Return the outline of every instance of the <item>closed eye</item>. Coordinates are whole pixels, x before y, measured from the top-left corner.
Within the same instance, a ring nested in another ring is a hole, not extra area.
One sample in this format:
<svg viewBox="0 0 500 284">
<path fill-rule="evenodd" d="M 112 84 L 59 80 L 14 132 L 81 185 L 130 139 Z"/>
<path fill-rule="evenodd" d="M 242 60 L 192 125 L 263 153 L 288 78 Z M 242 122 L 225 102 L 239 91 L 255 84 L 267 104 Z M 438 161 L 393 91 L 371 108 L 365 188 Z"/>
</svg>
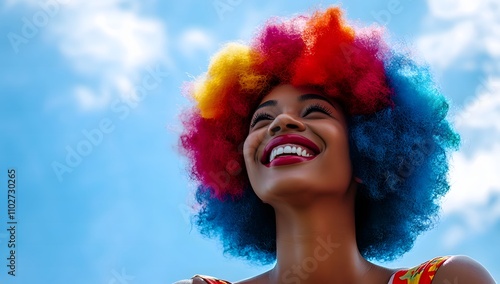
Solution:
<svg viewBox="0 0 500 284">
<path fill-rule="evenodd" d="M 252 120 L 251 123 L 250 127 L 253 128 L 259 121 L 266 120 L 273 120 L 274 118 L 274 117 L 267 113 L 258 113 L 260 114 L 256 114 Z"/>
<path fill-rule="evenodd" d="M 303 115 L 304 117 L 314 112 L 320 112 L 330 116 L 332 116 L 332 111 L 325 107 L 319 104 L 315 104 L 308 106 L 305 110 Z"/>
</svg>

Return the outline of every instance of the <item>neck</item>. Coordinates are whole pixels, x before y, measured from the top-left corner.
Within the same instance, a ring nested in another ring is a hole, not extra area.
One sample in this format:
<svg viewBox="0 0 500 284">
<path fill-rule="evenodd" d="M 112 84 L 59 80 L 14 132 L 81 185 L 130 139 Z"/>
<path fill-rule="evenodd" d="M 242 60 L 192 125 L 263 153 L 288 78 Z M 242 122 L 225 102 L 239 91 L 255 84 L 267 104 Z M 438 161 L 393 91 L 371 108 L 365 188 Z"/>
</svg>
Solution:
<svg viewBox="0 0 500 284">
<path fill-rule="evenodd" d="M 354 205 L 355 185 L 353 185 L 344 196 L 320 196 L 316 198 L 309 199 L 308 205 L 297 206 L 292 203 L 280 204 L 275 206 L 277 234 L 277 264 L 269 273 L 269 283 L 299 283 L 303 284 L 316 283 L 369 283 L 363 279 L 374 266 L 360 255 L 356 241 Z"/>
</svg>

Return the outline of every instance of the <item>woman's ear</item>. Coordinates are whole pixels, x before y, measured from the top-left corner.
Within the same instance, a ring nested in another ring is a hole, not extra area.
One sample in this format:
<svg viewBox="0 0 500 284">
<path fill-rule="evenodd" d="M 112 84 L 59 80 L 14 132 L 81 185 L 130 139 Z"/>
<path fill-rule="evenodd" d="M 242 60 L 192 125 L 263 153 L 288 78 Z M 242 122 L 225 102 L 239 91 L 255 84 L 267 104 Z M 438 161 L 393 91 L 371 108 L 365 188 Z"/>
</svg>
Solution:
<svg viewBox="0 0 500 284">
<path fill-rule="evenodd" d="M 363 184 L 363 181 L 358 177 L 354 177 L 354 181 L 355 181 L 360 184 Z"/>
</svg>

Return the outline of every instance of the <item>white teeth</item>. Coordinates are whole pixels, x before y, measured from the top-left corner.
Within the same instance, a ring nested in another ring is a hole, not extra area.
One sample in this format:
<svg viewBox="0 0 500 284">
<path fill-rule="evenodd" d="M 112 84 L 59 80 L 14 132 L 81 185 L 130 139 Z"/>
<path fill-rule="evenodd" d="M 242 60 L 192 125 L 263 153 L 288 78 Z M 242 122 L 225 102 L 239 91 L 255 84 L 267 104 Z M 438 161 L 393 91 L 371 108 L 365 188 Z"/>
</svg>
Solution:
<svg viewBox="0 0 500 284">
<path fill-rule="evenodd" d="M 301 154 L 303 156 L 307 156 L 305 157 L 309 156 L 306 151 L 307 150 L 303 150 Z"/>
<path fill-rule="evenodd" d="M 278 155 L 287 154 L 295 154 L 299 156 L 308 157 L 313 156 L 310 154 L 308 154 L 306 150 L 301 148 L 301 147 L 296 146 L 292 146 L 286 145 L 288 146 L 279 146 L 275 148 L 271 151 L 269 162 L 273 161 Z"/>
</svg>

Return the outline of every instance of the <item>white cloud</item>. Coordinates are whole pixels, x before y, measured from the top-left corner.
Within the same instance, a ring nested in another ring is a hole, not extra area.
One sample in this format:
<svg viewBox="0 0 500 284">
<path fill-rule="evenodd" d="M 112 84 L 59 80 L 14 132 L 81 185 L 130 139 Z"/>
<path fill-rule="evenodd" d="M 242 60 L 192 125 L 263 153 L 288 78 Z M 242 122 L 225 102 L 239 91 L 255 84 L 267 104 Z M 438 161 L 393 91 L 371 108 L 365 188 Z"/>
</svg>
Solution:
<svg viewBox="0 0 500 284">
<path fill-rule="evenodd" d="M 460 216 L 462 229 L 451 228 L 444 238 L 444 243 L 449 246 L 453 246 L 472 234 L 482 233 L 500 220 L 500 111 L 500 77 L 493 77 L 482 84 L 475 99 L 468 103 L 455 119 L 455 124 L 463 140 L 463 150 L 454 154 L 451 162 L 450 177 L 451 189 L 444 199 L 442 208 L 445 217 Z M 450 244 L 450 236 L 457 234 L 452 240 Z"/>
<path fill-rule="evenodd" d="M 458 212 L 462 211 L 471 205 L 476 206 L 481 206 L 486 204 L 491 196 L 495 194 L 500 194 L 500 177 L 499 173 L 500 167 L 500 77 L 494 77 L 483 82 L 475 99 L 468 103 L 455 119 L 455 124 L 467 149 L 467 153 L 461 152 L 455 153 L 452 159 L 451 177 L 452 189 L 446 198 L 446 202 L 443 209 L 445 213 Z M 469 141 L 475 141 L 472 145 Z"/>
<path fill-rule="evenodd" d="M 482 1 L 458 0 L 439 0 L 435 1 L 428 1 L 428 5 L 431 13 L 436 17 L 444 19 L 454 19 L 459 17 L 463 17 L 472 16 L 477 13 L 480 8 Z"/>
<path fill-rule="evenodd" d="M 471 52 L 470 48 L 475 35 L 475 26 L 473 22 L 467 21 L 456 25 L 451 30 L 427 35 L 420 37 L 417 44 L 419 49 L 424 52 L 424 55 L 427 61 L 433 63 L 433 65 L 444 69 L 451 64 L 466 52 Z"/>
<path fill-rule="evenodd" d="M 424 56 L 432 65 L 441 69 L 456 67 L 466 68 L 470 66 L 468 58 L 479 54 L 486 55 L 493 58 L 497 63 L 500 62 L 500 3 L 496 0 L 480 0 L 476 1 L 460 0 L 455 1 L 449 0 L 427 0 L 430 13 L 427 21 L 429 30 L 425 31 L 423 35 L 417 39 L 417 46 Z M 440 29 L 436 30 L 438 26 L 445 27 Z M 478 66 L 484 69 L 489 66 Z"/>
<path fill-rule="evenodd" d="M 491 197 L 496 194 L 500 194 L 500 177 L 499 173 L 500 165 L 500 143 L 495 143 L 492 149 L 482 150 L 478 151 L 469 158 L 462 153 L 458 153 L 453 156 L 452 163 L 452 168 L 450 174 L 451 189 L 449 193 L 445 198 L 442 211 L 446 214 L 467 212 L 470 209 L 475 210 L 475 208 L 486 206 Z"/>
<path fill-rule="evenodd" d="M 481 83 L 477 89 L 477 94 L 472 101 L 470 101 L 455 119 L 455 123 L 457 127 L 463 130 L 472 130 L 476 129 L 485 130 L 493 130 L 493 133 L 500 133 L 500 77 L 490 77 Z M 492 134 L 490 131 L 488 137 Z"/>
<path fill-rule="evenodd" d="M 457 214 L 462 217 L 460 221 L 457 222 L 443 234 L 442 239 L 445 246 L 449 248 L 452 248 L 459 244 L 471 236 L 487 232 L 491 227 L 497 223 L 500 218 L 500 199 L 497 195 L 496 198 L 491 199 L 488 203 L 482 206 L 476 206 L 469 204 L 463 208 L 461 212 Z"/>
<path fill-rule="evenodd" d="M 112 96 L 107 96 L 106 92 L 117 94 L 124 99 L 131 99 L 132 94 L 131 89 L 140 72 L 144 71 L 145 66 L 154 64 L 158 61 L 165 61 L 166 43 L 165 33 L 163 25 L 159 20 L 144 17 L 138 15 L 137 7 L 132 5 L 125 9 L 121 6 L 129 2 L 116 0 L 109 0 L 94 2 L 79 0 L 73 2 L 67 10 L 63 21 L 52 29 L 54 35 L 58 41 L 58 46 L 64 56 L 70 60 L 76 70 L 87 76 L 99 78 L 99 90 L 95 91 L 102 98 L 106 99 L 105 103 L 93 104 L 94 107 L 105 106 L 111 101 Z M 80 100 L 81 96 L 75 93 L 80 105 L 89 107 L 88 100 Z M 99 97 L 94 97 L 93 101 L 99 101 Z"/>
<path fill-rule="evenodd" d="M 479 86 L 473 99 L 467 102 L 462 110 L 458 111 L 455 120 L 455 125 L 462 138 L 462 149 L 452 156 L 450 171 L 451 190 L 443 200 L 443 212 L 445 218 L 460 217 L 444 236 L 444 245 L 454 246 L 473 234 L 477 234 L 485 231 L 500 220 L 500 75 L 500 16 L 500 3 L 496 0 L 480 0 L 476 1 L 460 0 L 428 0 L 429 14 L 426 20 L 423 33 L 416 41 L 417 47 L 429 63 L 439 71 L 461 68 L 480 70 L 490 77 Z"/>
<path fill-rule="evenodd" d="M 205 31 L 199 28 L 190 28 L 183 32 L 180 37 L 178 47 L 181 52 L 187 57 L 192 57 L 198 52 L 206 52 L 211 50 L 214 46 L 214 41 L 212 36 Z"/>
<path fill-rule="evenodd" d="M 75 86 L 73 94 L 79 106 L 86 111 L 107 106 L 114 96 L 119 96 L 123 99 L 130 99 L 132 86 L 137 82 L 147 66 L 155 66 L 159 64 L 170 64 L 166 55 L 166 34 L 164 25 L 160 20 L 145 16 L 140 14 L 140 5 L 145 3 L 127 0 L 106 0 L 96 1 L 74 0 L 48 0 L 44 1 L 22 0 L 16 3 L 24 4 L 33 10 L 33 15 L 40 13 L 47 13 L 50 18 L 49 24 L 43 28 L 43 33 L 49 44 L 56 46 L 74 70 L 79 74 L 82 81 L 92 82 L 92 86 Z M 15 5 L 10 2 L 6 6 Z"/>
<path fill-rule="evenodd" d="M 79 85 L 74 88 L 74 93 L 77 99 L 80 103 L 81 108 L 85 110 L 92 109 L 101 108 L 106 105 L 109 100 L 110 95 L 109 92 L 105 92 L 97 94 L 92 90 L 85 86 Z"/>
</svg>

